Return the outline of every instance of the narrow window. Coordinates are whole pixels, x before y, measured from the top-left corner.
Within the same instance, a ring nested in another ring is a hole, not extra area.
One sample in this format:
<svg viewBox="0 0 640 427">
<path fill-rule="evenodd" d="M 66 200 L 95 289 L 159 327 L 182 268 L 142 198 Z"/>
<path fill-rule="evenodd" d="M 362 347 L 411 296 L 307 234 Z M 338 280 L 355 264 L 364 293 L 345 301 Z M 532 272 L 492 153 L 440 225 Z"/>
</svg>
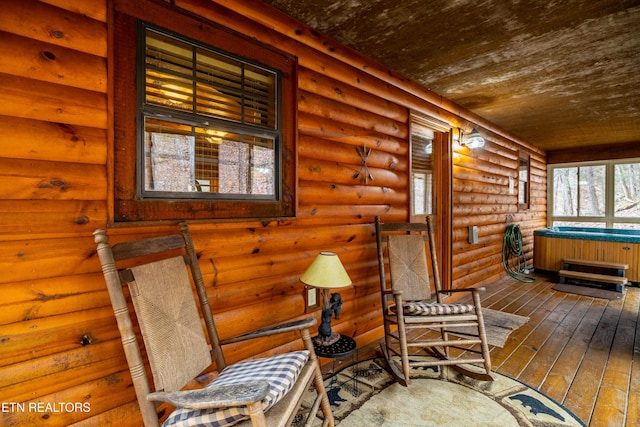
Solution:
<svg viewBox="0 0 640 427">
<path fill-rule="evenodd" d="M 450 125 L 435 118 L 421 114 L 417 112 L 412 112 L 410 126 L 411 166 L 410 174 L 411 180 L 410 214 L 414 221 L 422 221 L 426 215 L 434 215 L 439 214 L 437 207 L 439 178 L 438 169 L 439 165 L 436 159 L 440 159 L 444 149 L 445 153 L 450 129 Z"/>
<path fill-rule="evenodd" d="M 411 192 L 412 196 L 411 211 L 411 216 L 421 216 L 428 215 L 433 213 L 433 196 L 434 192 L 433 171 L 433 154 L 435 134 L 433 130 L 417 124 L 413 124 L 411 138 L 412 159 L 411 166 Z"/>
<path fill-rule="evenodd" d="M 521 152 L 519 156 L 518 177 L 518 204 L 520 210 L 527 210 L 530 206 L 530 155 L 526 153 Z"/>
</svg>

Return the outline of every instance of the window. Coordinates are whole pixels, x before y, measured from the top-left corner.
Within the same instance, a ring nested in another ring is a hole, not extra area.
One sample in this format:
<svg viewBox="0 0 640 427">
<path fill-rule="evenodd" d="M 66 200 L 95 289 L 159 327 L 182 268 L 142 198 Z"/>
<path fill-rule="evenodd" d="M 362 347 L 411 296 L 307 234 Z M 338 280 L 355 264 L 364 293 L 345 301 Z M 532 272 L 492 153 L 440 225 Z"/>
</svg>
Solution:
<svg viewBox="0 0 640 427">
<path fill-rule="evenodd" d="M 410 117 L 410 166 L 409 177 L 410 193 L 408 209 L 411 222 L 424 222 L 427 215 L 431 216 L 436 229 L 437 248 L 441 279 L 442 283 L 450 283 L 451 268 L 452 262 L 451 238 L 452 174 L 452 129 L 451 124 L 413 110 Z"/>
<path fill-rule="evenodd" d="M 295 151 L 295 59 L 239 35 L 175 13 L 173 8 L 171 13 L 152 14 L 167 27 L 147 23 L 139 17 L 123 15 L 116 20 L 116 46 L 122 46 L 115 58 L 116 77 L 115 217 L 116 221 L 223 218 L 270 218 L 294 215 Z M 136 75 L 135 84 L 130 84 L 124 76 Z M 164 7 L 150 3 L 144 10 Z M 130 55 L 138 61 L 122 59 Z"/>
<path fill-rule="evenodd" d="M 411 139 L 412 160 L 411 167 L 411 192 L 412 196 L 411 207 L 411 216 L 417 216 L 429 215 L 433 213 L 433 183 L 433 154 L 435 134 L 433 130 L 415 123 L 412 124 Z"/>
<path fill-rule="evenodd" d="M 447 161 L 445 154 L 450 148 L 448 142 L 451 126 L 447 123 L 432 117 L 421 114 L 417 112 L 412 112 L 411 117 L 410 137 L 411 153 L 411 201 L 410 212 L 412 217 L 423 217 L 414 219 L 422 221 L 426 215 L 439 214 L 436 204 L 438 197 L 438 185 L 443 185 L 444 180 L 442 173 L 437 171 L 443 166 L 436 159 Z M 448 197 L 441 196 L 440 203 Z"/>
<path fill-rule="evenodd" d="M 640 163 L 636 161 L 621 161 L 595 162 L 549 166 L 549 179 L 552 184 L 549 194 L 550 220 L 552 225 L 572 225 L 640 229 Z"/>
<path fill-rule="evenodd" d="M 278 75 L 276 71 L 258 68 L 246 62 L 164 33 L 144 25 L 144 35 L 137 52 L 145 59 L 143 81 L 139 81 L 139 87 L 144 87 L 138 102 L 144 128 L 139 133 L 142 163 L 139 167 L 141 197 L 174 197 L 223 198 L 230 196 L 241 199 L 273 199 L 276 194 L 276 144 L 279 139 L 276 114 L 277 102 L 276 98 Z"/>
<path fill-rule="evenodd" d="M 518 204 L 520 210 L 527 210 L 530 206 L 530 158 L 529 154 L 521 152 L 519 156 L 518 179 Z"/>
</svg>

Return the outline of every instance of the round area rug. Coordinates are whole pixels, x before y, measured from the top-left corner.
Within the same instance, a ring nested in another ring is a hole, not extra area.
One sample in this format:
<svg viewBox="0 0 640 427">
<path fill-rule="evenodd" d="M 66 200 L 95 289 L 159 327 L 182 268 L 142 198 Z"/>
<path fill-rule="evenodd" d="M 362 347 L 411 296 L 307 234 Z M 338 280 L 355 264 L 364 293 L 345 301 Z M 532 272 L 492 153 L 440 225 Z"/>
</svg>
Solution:
<svg viewBox="0 0 640 427">
<path fill-rule="evenodd" d="M 398 384 L 384 368 L 386 362 L 377 359 L 360 362 L 352 367 L 348 367 L 326 379 L 325 382 L 337 426 L 344 427 L 385 426 L 389 427 L 468 426 L 494 426 L 498 427 L 525 426 L 586 426 L 574 414 L 547 396 L 513 379 L 493 372 L 494 382 L 477 381 L 459 374 L 449 367 L 432 367 L 413 369 L 412 383 L 407 388 Z M 312 393 L 306 400 L 312 402 Z"/>
</svg>

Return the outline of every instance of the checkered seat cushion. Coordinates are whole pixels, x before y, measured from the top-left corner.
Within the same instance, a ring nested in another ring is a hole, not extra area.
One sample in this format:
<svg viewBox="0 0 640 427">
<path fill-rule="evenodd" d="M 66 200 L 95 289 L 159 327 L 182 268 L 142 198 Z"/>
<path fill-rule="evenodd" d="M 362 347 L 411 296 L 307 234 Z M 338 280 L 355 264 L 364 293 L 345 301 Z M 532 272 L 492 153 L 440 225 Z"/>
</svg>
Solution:
<svg viewBox="0 0 640 427">
<path fill-rule="evenodd" d="M 279 401 L 292 387 L 309 358 L 309 351 L 303 350 L 265 358 L 236 363 L 222 370 L 216 379 L 206 387 L 240 384 L 248 382 L 263 381 L 269 382 L 270 388 L 268 393 L 262 403 L 262 407 L 265 412 Z M 180 408 L 173 411 L 164 423 L 162 427 L 181 427 L 194 426 L 217 427 L 231 426 L 241 421 L 250 418 L 245 408 L 190 409 Z"/>
<path fill-rule="evenodd" d="M 413 316 L 426 315 L 448 315 L 459 314 L 474 313 L 475 311 L 474 306 L 470 304 L 445 304 L 416 301 L 416 302 L 403 303 L 403 314 Z M 396 306 L 389 307 L 394 313 L 398 311 Z"/>
</svg>

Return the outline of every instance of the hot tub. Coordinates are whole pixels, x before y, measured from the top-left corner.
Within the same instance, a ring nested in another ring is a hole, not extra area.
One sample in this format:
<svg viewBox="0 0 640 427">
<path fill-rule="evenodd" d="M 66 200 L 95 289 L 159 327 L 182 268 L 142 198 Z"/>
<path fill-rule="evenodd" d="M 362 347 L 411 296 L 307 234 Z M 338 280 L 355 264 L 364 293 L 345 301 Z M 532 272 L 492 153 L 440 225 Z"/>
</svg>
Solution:
<svg viewBox="0 0 640 427">
<path fill-rule="evenodd" d="M 556 272 L 562 269 L 562 263 L 564 258 L 572 258 L 629 264 L 629 268 L 626 273 L 628 280 L 638 284 L 640 280 L 640 230 L 559 226 L 555 226 L 534 231 L 534 267 L 539 270 Z"/>
</svg>

